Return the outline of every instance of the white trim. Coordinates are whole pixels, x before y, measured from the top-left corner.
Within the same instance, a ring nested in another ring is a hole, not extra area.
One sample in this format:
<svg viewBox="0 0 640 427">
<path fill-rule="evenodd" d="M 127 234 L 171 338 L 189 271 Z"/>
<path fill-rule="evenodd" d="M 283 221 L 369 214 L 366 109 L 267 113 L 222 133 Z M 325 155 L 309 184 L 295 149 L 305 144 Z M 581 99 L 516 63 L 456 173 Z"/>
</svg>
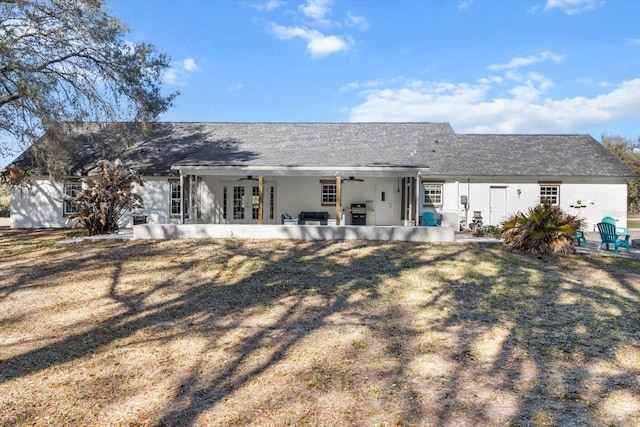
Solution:
<svg viewBox="0 0 640 427">
<path fill-rule="evenodd" d="M 330 180 L 330 182 L 322 182 L 322 179 L 320 182 L 320 206 L 336 206 L 338 201 L 337 198 L 337 189 L 338 185 L 337 180 Z M 333 186 L 333 192 L 325 192 L 325 186 Z M 334 200 L 333 202 L 325 201 L 325 196 L 333 196 Z"/>
<path fill-rule="evenodd" d="M 173 218 L 177 218 L 181 216 L 182 208 L 182 201 L 181 203 L 182 195 L 182 187 L 180 182 L 177 178 L 168 180 L 169 186 L 169 216 Z M 174 213 L 173 208 L 173 201 L 180 200 L 180 213 Z M 173 189 L 174 185 L 178 186 L 180 190 L 180 198 L 174 197 L 174 193 Z"/>
<path fill-rule="evenodd" d="M 67 193 L 67 186 L 79 187 L 79 192 L 77 189 L 75 193 L 81 192 L 83 189 L 82 181 L 79 179 L 65 179 L 62 184 L 63 188 L 62 192 L 66 196 L 76 197 L 76 194 L 71 194 Z M 62 212 L 64 217 L 72 215 L 77 214 L 77 206 L 74 206 L 70 201 L 63 200 Z M 67 210 L 68 207 L 72 209 Z"/>
<path fill-rule="evenodd" d="M 583 176 L 574 175 L 568 176 L 524 175 L 523 176 L 515 175 L 506 176 L 502 175 L 490 176 L 461 175 L 461 174 L 450 175 L 446 174 L 435 174 L 431 173 L 427 174 L 423 172 L 422 179 L 425 180 L 453 181 L 458 180 L 464 181 L 469 180 L 474 183 L 527 183 L 550 182 L 557 182 L 583 184 L 586 182 L 600 184 L 620 184 L 629 182 L 629 178 L 623 177 Z"/>
<path fill-rule="evenodd" d="M 426 207 L 432 207 L 441 208 L 444 203 L 444 194 L 445 182 L 441 182 L 428 180 L 423 179 L 421 183 L 422 187 L 422 204 L 423 208 Z M 427 201 L 431 198 L 427 198 L 427 187 L 439 187 L 439 193 L 434 193 L 439 195 L 440 201 L 436 203 L 437 202 L 431 202 Z"/>
<path fill-rule="evenodd" d="M 538 183 L 539 186 L 538 193 L 541 204 L 543 202 L 543 198 L 555 199 L 555 202 L 551 202 L 551 205 L 560 206 L 561 183 Z M 552 189 L 550 188 L 555 188 L 556 190 L 555 194 L 551 193 L 552 194 L 543 194 L 542 191 L 543 188 Z"/>
<path fill-rule="evenodd" d="M 307 167 L 259 166 L 209 166 L 187 165 L 173 165 L 170 169 L 180 171 L 185 174 L 232 176 L 258 175 L 279 177 L 284 176 L 323 176 L 327 177 L 346 176 L 365 173 L 369 177 L 403 177 L 407 174 L 411 174 L 415 173 L 417 169 L 412 167 L 401 168 L 397 167 L 378 167 L 374 168 L 366 167 L 338 167 L 334 166 L 320 167 Z"/>
</svg>

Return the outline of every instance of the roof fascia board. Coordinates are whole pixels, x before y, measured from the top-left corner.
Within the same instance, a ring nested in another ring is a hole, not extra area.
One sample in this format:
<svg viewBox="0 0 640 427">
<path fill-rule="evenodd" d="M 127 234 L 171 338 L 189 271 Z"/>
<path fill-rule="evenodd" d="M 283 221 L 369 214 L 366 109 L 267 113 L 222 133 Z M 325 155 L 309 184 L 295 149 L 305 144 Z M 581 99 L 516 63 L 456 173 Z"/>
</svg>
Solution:
<svg viewBox="0 0 640 427">
<path fill-rule="evenodd" d="M 625 175 L 617 176 L 603 176 L 585 175 L 581 176 L 575 175 L 553 176 L 543 175 L 525 175 L 521 176 L 507 175 L 484 176 L 472 175 L 467 176 L 463 175 L 453 175 L 425 173 L 421 170 L 421 179 L 446 179 L 452 181 L 465 181 L 469 180 L 473 182 L 482 183 L 493 183 L 497 182 L 504 183 L 516 183 L 546 181 L 558 181 L 566 183 L 592 183 L 596 182 L 601 183 L 626 183 L 637 178 Z"/>
<path fill-rule="evenodd" d="M 405 167 L 310 167 L 256 166 L 220 166 L 216 167 L 198 166 L 189 166 L 173 165 L 171 170 L 181 170 L 183 174 L 239 176 L 254 175 L 281 176 L 346 176 L 362 174 L 367 176 L 394 177 L 414 176 L 417 172 L 417 168 Z"/>
</svg>

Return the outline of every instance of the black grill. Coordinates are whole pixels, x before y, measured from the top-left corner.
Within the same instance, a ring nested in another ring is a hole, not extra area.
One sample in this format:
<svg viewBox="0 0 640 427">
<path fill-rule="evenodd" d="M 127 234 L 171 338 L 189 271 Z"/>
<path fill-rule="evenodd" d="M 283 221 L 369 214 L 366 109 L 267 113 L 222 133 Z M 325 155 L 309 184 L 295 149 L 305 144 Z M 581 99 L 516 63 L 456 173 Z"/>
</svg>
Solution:
<svg viewBox="0 0 640 427">
<path fill-rule="evenodd" d="M 351 206 L 351 225 L 366 225 L 366 217 L 367 209 L 365 203 L 352 203 Z"/>
</svg>

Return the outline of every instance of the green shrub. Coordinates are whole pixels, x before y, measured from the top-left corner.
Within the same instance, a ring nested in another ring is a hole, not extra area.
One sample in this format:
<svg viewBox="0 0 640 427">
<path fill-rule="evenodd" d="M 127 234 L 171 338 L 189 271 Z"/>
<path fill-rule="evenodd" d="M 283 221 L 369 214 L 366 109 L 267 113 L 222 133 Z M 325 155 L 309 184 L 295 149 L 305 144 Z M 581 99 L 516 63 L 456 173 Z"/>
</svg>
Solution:
<svg viewBox="0 0 640 427">
<path fill-rule="evenodd" d="M 584 224 L 583 220 L 562 211 L 559 207 L 546 203 L 529 208 L 528 214 L 518 213 L 507 218 L 503 224 L 503 231 L 502 236 L 507 247 L 515 250 L 546 254 L 560 254 L 575 253 L 575 245 L 572 237 Z"/>
</svg>

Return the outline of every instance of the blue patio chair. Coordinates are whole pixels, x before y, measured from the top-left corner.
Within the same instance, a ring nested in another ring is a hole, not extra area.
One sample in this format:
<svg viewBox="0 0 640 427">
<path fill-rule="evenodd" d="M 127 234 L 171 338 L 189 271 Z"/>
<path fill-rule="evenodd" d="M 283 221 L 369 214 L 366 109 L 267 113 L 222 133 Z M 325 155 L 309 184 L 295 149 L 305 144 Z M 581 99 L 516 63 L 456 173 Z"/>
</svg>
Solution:
<svg viewBox="0 0 640 427">
<path fill-rule="evenodd" d="M 606 249 L 609 250 L 609 244 L 614 244 L 614 252 L 617 253 L 620 246 L 625 246 L 628 253 L 630 251 L 629 236 L 628 234 L 620 235 L 617 233 L 615 225 L 608 222 L 602 222 L 597 224 L 598 229 L 600 233 L 601 238 L 601 242 L 598 247 L 599 250 L 604 245 L 606 245 Z"/>
<path fill-rule="evenodd" d="M 442 221 L 438 218 L 437 218 L 435 213 L 428 211 L 424 212 L 423 213 L 423 225 L 426 226 L 440 226 Z"/>
<path fill-rule="evenodd" d="M 618 234 L 628 234 L 627 228 L 621 227 L 616 226 L 616 221 L 613 217 L 607 216 L 603 218 L 602 218 L 601 222 L 604 223 L 608 223 L 612 224 L 617 227 L 616 228 Z"/>
<path fill-rule="evenodd" d="M 586 247 L 588 246 L 586 238 L 583 231 L 582 230 L 578 230 L 572 237 L 575 242 L 580 247 L 582 243 Z"/>
</svg>

